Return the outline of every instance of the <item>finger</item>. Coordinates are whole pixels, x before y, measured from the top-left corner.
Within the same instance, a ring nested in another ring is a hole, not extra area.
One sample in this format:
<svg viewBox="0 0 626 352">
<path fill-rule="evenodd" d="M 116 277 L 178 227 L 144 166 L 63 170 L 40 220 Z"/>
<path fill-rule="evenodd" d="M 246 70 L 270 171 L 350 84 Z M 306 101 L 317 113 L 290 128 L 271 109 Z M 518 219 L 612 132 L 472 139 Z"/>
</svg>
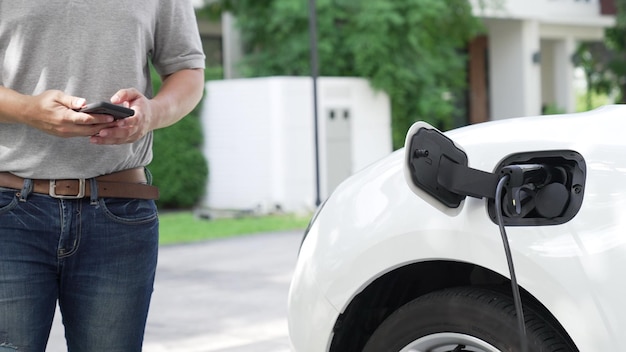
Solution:
<svg viewBox="0 0 626 352">
<path fill-rule="evenodd" d="M 83 108 L 86 104 L 86 99 L 69 95 L 64 94 L 59 97 L 57 101 L 61 104 L 73 110 Z"/>
<path fill-rule="evenodd" d="M 108 128 L 116 126 L 114 118 L 112 116 L 104 114 L 91 114 L 79 112 L 74 113 L 77 114 L 73 121 L 75 124 L 86 125 L 98 125 L 103 124 L 103 126 L 99 126 L 99 128 Z"/>
<path fill-rule="evenodd" d="M 135 99 L 138 95 L 138 91 L 132 88 L 127 88 L 129 89 L 122 89 L 115 93 L 110 99 L 111 103 L 116 104 L 120 104 L 127 103 Z"/>
<path fill-rule="evenodd" d="M 117 126 L 118 127 L 132 127 L 138 124 L 138 117 L 136 113 L 135 115 L 131 116 L 121 119 L 116 120 Z"/>
<path fill-rule="evenodd" d="M 125 89 L 122 89 L 117 92 L 110 98 L 110 102 L 114 104 L 120 104 L 127 100 L 125 100 L 125 98 L 127 94 L 126 95 Z"/>
<path fill-rule="evenodd" d="M 92 136 L 98 133 L 102 128 L 102 126 L 106 126 L 106 124 L 99 125 L 71 124 L 69 125 L 64 125 L 60 127 L 54 129 L 49 132 L 54 135 L 67 138 L 72 137 L 85 137 Z"/>
<path fill-rule="evenodd" d="M 109 138 L 102 136 L 103 132 L 94 135 L 90 137 L 90 142 L 91 144 L 102 145 L 111 145 L 118 144 L 115 139 Z"/>
<path fill-rule="evenodd" d="M 90 137 L 90 143 L 94 144 L 105 145 L 117 144 L 118 138 L 115 137 L 111 131 L 111 129 L 104 129 L 99 131 L 95 134 Z"/>
<path fill-rule="evenodd" d="M 128 139 L 132 132 L 132 129 L 126 128 L 120 128 L 119 121 L 117 121 L 111 125 L 113 126 L 101 129 L 95 134 L 91 136 L 90 141 L 93 144 L 100 144 L 105 145 L 120 144 L 127 143 Z"/>
</svg>

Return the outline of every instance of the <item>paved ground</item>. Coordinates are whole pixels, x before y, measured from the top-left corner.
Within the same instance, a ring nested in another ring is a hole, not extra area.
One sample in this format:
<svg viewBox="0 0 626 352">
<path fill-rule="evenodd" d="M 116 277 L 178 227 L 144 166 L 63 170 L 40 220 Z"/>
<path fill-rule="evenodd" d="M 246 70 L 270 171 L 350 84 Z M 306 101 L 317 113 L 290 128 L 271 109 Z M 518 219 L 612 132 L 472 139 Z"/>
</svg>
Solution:
<svg viewBox="0 0 626 352">
<path fill-rule="evenodd" d="M 155 289 L 145 337 L 144 352 L 289 352 L 286 316 L 286 306 L 288 289 L 302 235 L 301 230 L 239 237 L 190 245 L 169 246 L 161 248 Z M 57 313 L 47 352 L 66 352 L 62 326 Z"/>
</svg>

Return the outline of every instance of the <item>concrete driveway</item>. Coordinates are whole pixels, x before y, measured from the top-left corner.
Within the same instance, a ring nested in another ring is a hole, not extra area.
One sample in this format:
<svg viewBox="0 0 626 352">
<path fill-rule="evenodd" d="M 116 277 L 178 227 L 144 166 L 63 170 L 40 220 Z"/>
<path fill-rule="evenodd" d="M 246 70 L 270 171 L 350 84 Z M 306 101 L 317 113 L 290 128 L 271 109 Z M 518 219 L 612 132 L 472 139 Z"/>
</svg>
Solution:
<svg viewBox="0 0 626 352">
<path fill-rule="evenodd" d="M 186 245 L 165 246 L 161 248 L 156 282 L 145 337 L 144 352 L 289 352 L 286 312 L 288 289 L 303 231 L 284 232 L 253 235 Z M 57 312 L 47 352 L 66 352 L 60 319 Z"/>
</svg>

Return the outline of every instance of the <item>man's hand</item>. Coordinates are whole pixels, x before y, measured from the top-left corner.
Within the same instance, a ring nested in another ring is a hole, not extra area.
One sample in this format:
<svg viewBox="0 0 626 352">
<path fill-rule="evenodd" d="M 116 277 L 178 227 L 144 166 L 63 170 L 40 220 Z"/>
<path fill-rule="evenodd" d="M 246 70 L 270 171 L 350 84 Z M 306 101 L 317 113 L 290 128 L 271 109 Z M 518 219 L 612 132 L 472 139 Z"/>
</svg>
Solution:
<svg viewBox="0 0 626 352">
<path fill-rule="evenodd" d="M 150 100 L 134 88 L 119 90 L 111 99 L 112 104 L 121 104 L 134 110 L 135 114 L 130 117 L 119 120 L 103 128 L 90 139 L 91 143 L 105 145 L 131 143 L 136 141 L 143 137 L 151 131 L 172 125 L 189 113 L 198 103 L 202 97 L 204 85 L 204 75 L 202 69 L 185 69 L 169 75 L 163 78 L 163 84 L 157 95 Z"/>
<path fill-rule="evenodd" d="M 64 138 L 75 137 L 88 137 L 113 124 L 113 118 L 105 115 L 92 115 L 76 112 L 75 109 L 79 109 L 85 105 L 85 99 L 68 95 L 60 91 L 54 90 L 46 91 L 36 96 L 23 95 L 3 89 L 3 94 L 10 94 L 12 100 L 15 104 L 13 109 L 0 115 L 0 122 L 22 123 L 33 127 L 49 134 Z"/>
<path fill-rule="evenodd" d="M 135 111 L 134 115 L 123 119 L 118 120 L 114 123 L 107 126 L 91 137 L 90 142 L 94 144 L 101 144 L 106 145 L 131 143 L 140 139 L 152 130 L 153 112 L 151 101 L 137 90 L 133 88 L 119 90 L 110 100 L 112 104 L 120 104 Z"/>
</svg>

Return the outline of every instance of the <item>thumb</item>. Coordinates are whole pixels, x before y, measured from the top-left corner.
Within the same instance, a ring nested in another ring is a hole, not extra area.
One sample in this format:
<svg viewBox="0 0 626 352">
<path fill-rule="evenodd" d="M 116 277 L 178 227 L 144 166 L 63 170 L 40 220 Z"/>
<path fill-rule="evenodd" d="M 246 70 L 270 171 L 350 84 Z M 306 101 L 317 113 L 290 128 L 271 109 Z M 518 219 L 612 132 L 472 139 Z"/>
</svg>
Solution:
<svg viewBox="0 0 626 352">
<path fill-rule="evenodd" d="M 131 95 L 129 89 L 121 89 L 113 95 L 110 100 L 111 103 L 116 104 L 120 104 L 128 101 L 131 100 Z"/>
<path fill-rule="evenodd" d="M 128 107 L 136 100 L 142 96 L 142 95 L 137 89 L 133 88 L 127 88 L 125 89 L 121 89 L 111 97 L 110 102 L 114 104 L 122 104 L 127 107 Z"/>
<path fill-rule="evenodd" d="M 68 95 L 65 95 L 61 97 L 60 102 L 64 105 L 71 109 L 79 109 L 86 105 L 86 101 L 84 98 L 76 97 Z"/>
</svg>

